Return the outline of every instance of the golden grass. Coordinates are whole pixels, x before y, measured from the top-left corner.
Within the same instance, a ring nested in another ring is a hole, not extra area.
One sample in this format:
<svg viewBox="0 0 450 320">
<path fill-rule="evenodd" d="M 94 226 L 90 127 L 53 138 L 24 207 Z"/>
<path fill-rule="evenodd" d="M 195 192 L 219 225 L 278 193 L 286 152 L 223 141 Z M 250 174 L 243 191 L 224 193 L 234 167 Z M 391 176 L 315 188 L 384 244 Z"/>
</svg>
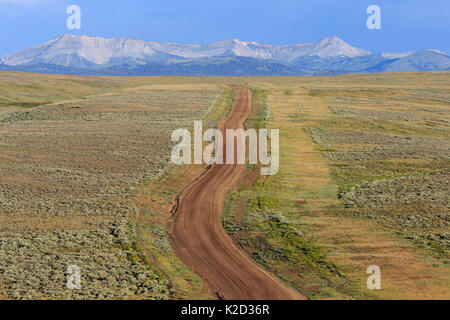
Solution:
<svg viewBox="0 0 450 320">
<path fill-rule="evenodd" d="M 448 73 L 416 74 L 363 75 L 322 78 L 304 78 L 279 80 L 277 84 L 267 79 L 256 79 L 251 83 L 267 91 L 272 116 L 268 125 L 273 128 L 280 128 L 280 172 L 277 176 L 268 178 L 264 186 L 265 193 L 281 200 L 281 211 L 288 215 L 291 219 L 306 226 L 309 235 L 320 245 L 331 261 L 344 268 L 346 274 L 359 289 L 353 292 L 355 298 L 367 293 L 366 298 L 387 299 L 447 299 L 450 295 L 450 275 L 448 266 L 424 248 L 419 248 L 411 242 L 396 234 L 395 229 L 385 227 L 373 221 L 333 214 L 341 211 L 337 197 L 337 183 L 331 178 L 332 163 L 322 155 L 323 147 L 313 143 L 310 136 L 303 129 L 336 120 L 328 105 L 337 102 L 343 97 L 362 98 L 357 108 L 372 110 L 399 110 L 408 111 L 419 104 L 435 107 L 447 113 L 440 118 L 448 119 L 449 100 L 450 78 Z M 365 286 L 366 276 L 365 269 L 372 264 L 379 265 L 382 270 L 382 291 L 369 291 Z M 276 270 L 280 277 L 291 282 L 308 294 L 308 288 L 314 281 L 303 280 L 292 276 L 292 269 L 268 265 Z M 351 298 L 353 294 L 347 295 L 325 288 L 321 292 L 315 293 L 314 298 Z M 418 122 L 407 123 L 406 128 L 419 134 L 440 134 L 424 127 L 414 127 Z M 290 213 L 295 201 L 300 201 L 301 206 L 293 217 Z M 408 90 L 406 97 L 413 91 L 418 99 L 398 99 L 397 92 L 403 98 Z M 404 124 L 391 121 L 386 124 L 394 129 Z M 355 108 L 350 99 L 341 102 L 350 108 Z M 448 125 L 440 123 L 435 126 L 447 131 L 448 139 Z M 356 144 L 342 146 L 353 151 Z M 298 116 L 300 104 L 303 116 Z M 352 128 L 357 130 L 358 123 L 354 123 Z M 427 94 L 432 91 L 438 98 Z M 336 122 L 336 128 L 340 128 L 340 123 Z M 378 99 L 383 103 L 378 107 Z M 422 81 L 427 82 L 425 88 Z"/>
</svg>

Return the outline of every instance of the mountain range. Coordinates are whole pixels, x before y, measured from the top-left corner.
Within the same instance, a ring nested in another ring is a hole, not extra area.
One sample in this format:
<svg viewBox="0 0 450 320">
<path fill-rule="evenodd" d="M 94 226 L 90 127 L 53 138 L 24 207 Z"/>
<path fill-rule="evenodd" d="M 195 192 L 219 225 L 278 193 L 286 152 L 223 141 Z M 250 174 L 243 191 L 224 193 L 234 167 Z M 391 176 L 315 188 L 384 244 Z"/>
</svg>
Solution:
<svg viewBox="0 0 450 320">
<path fill-rule="evenodd" d="M 348 73 L 360 73 L 450 70 L 450 56 L 438 50 L 425 50 L 401 53 L 386 53 L 376 54 L 364 49 L 356 48 L 337 37 L 329 37 L 316 42 L 285 45 L 273 45 L 232 40 L 203 44 L 186 44 L 150 42 L 128 38 L 107 39 L 98 37 L 78 36 L 65 34 L 41 44 L 8 55 L 0 60 L 0 70 L 8 70 L 85 75 L 114 75 L 121 76 L 134 75 L 138 76 L 151 75 L 221 75 L 225 76 L 264 75 L 328 75 Z"/>
</svg>

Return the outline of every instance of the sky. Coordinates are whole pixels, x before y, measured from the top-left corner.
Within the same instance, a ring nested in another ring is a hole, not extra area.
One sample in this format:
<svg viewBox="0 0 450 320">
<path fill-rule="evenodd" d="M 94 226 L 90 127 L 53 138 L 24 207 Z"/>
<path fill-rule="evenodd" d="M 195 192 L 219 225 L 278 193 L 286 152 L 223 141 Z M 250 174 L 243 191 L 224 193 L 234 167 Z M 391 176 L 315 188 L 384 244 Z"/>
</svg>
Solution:
<svg viewBox="0 0 450 320">
<path fill-rule="evenodd" d="M 438 49 L 450 54 L 450 0 L 256 0 L 184 0 L 111 0 L 107 1 L 91 0 L 0 0 L 0 57 L 21 49 L 47 41 L 59 35 L 67 33 L 71 34 L 106 37 L 131 37 L 148 41 L 191 43 L 202 43 L 232 39 L 272 44 L 283 44 L 316 41 L 329 36 L 338 36 L 353 46 L 370 50 L 375 53 L 386 52 L 400 52 L 424 49 Z M 81 10 L 81 30 L 68 30 L 65 23 L 69 16 L 66 12 L 68 5 L 78 5 Z M 369 30 L 366 25 L 366 21 L 369 16 L 366 11 L 370 5 L 379 5 L 381 12 L 381 30 Z"/>
</svg>

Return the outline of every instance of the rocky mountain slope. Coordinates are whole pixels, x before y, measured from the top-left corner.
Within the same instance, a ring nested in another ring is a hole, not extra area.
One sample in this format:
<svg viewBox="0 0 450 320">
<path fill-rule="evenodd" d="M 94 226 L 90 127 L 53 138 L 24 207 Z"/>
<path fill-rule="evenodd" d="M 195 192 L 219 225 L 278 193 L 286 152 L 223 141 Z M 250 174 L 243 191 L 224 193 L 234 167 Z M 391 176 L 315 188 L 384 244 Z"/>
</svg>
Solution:
<svg viewBox="0 0 450 320">
<path fill-rule="evenodd" d="M 369 51 L 353 47 L 337 37 L 329 37 L 316 42 L 286 45 L 272 45 L 241 41 L 237 39 L 204 44 L 184 44 L 149 42 L 129 38 L 107 39 L 96 37 L 63 35 L 47 42 L 8 55 L 0 60 L 0 69 L 7 70 L 94 75 L 272 75 L 293 75 L 330 74 L 366 72 L 416 71 L 450 70 L 450 57 L 443 53 L 435 50 L 424 50 L 419 52 L 374 54 Z"/>
</svg>

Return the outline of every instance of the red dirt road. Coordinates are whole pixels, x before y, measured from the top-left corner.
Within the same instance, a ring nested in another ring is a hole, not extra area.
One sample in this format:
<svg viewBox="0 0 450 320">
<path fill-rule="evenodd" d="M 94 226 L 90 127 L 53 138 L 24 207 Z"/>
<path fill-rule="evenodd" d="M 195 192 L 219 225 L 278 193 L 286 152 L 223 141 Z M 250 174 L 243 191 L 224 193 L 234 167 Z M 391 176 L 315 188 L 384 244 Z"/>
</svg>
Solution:
<svg viewBox="0 0 450 320">
<path fill-rule="evenodd" d="M 230 237 L 223 228 L 220 221 L 225 196 L 238 181 L 245 169 L 243 165 L 214 165 L 205 174 L 187 188 L 180 197 L 179 204 L 174 217 L 170 224 L 169 230 L 172 246 L 177 255 L 185 264 L 193 269 L 206 283 L 219 299 L 234 300 L 281 300 L 306 299 L 300 293 L 281 284 L 277 279 L 251 260 Z M 251 94 L 249 90 L 239 86 L 232 86 L 236 91 L 236 99 L 234 107 L 228 117 L 219 123 L 219 130 L 243 128 L 251 110 Z"/>
</svg>

